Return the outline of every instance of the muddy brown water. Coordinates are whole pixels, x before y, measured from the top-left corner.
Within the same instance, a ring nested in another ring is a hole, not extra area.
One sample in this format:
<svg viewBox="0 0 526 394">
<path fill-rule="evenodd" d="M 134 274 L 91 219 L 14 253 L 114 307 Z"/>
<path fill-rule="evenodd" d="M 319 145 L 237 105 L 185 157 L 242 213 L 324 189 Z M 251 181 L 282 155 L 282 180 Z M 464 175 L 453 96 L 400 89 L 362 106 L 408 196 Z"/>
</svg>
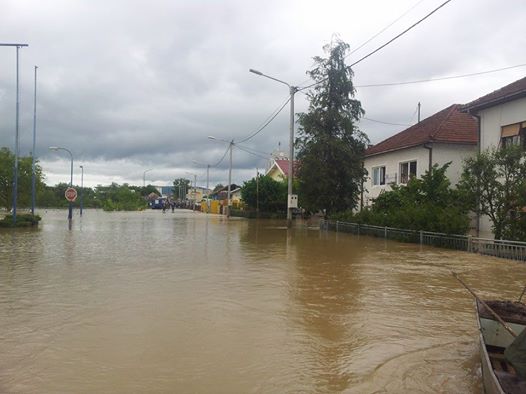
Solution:
<svg viewBox="0 0 526 394">
<path fill-rule="evenodd" d="M 0 231 L 0 393 L 126 393 L 137 392 L 258 393 L 337 392 L 360 393 L 481 393 L 477 332 L 472 298 L 450 275 L 450 269 L 459 272 L 464 280 L 484 297 L 518 298 L 526 281 L 526 267 L 520 263 L 478 255 L 299 227 L 287 231 L 283 222 L 223 218 L 184 211 L 163 214 L 157 210 L 138 213 L 108 213 L 86 210 L 83 218 L 75 217 L 71 232 L 67 228 L 65 211 L 41 212 L 44 220 L 38 230 Z"/>
</svg>

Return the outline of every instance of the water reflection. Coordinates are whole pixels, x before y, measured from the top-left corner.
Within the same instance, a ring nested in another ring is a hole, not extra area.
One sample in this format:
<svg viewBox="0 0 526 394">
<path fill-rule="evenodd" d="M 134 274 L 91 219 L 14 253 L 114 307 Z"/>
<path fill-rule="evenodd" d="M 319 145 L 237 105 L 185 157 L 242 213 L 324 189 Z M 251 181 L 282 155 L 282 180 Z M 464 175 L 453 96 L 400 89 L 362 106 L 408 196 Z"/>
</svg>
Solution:
<svg viewBox="0 0 526 394">
<path fill-rule="evenodd" d="M 485 297 L 518 297 L 526 280 L 526 273 L 522 264 L 468 254 L 345 234 L 327 233 L 301 228 L 287 230 L 282 221 L 252 221 L 181 211 L 172 212 L 110 213 L 86 210 L 82 219 L 74 217 L 72 230 L 68 232 L 64 211 L 46 211 L 40 230 L 0 231 L 0 392 L 70 392 L 79 387 L 88 392 L 342 392 L 362 393 L 385 392 L 480 392 L 480 384 L 473 305 L 469 295 L 450 277 L 451 268 L 463 273 L 464 279 Z"/>
</svg>

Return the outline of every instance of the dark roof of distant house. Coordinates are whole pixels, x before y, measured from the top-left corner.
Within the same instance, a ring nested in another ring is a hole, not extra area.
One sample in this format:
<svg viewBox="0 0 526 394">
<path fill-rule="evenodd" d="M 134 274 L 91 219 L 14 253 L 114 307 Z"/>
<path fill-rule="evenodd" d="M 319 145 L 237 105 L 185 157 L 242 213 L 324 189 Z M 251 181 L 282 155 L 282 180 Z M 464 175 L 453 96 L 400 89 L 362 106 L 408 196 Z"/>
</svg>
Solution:
<svg viewBox="0 0 526 394">
<path fill-rule="evenodd" d="M 210 196 L 213 196 L 218 194 L 222 192 L 227 192 L 228 190 L 228 185 L 223 187 L 222 188 L 217 190 L 214 192 L 210 193 Z M 231 184 L 230 186 L 231 192 L 235 190 L 240 188 L 240 186 L 235 184 Z"/>
<path fill-rule="evenodd" d="M 519 98 L 526 97 L 526 77 L 523 78 L 503 87 L 477 99 L 463 106 L 463 111 L 475 112 L 483 109 Z"/>
<path fill-rule="evenodd" d="M 283 173 L 285 177 L 288 177 L 289 169 L 289 160 L 279 159 L 274 161 L 275 163 Z M 294 173 L 296 173 L 298 168 L 298 161 L 294 161 L 293 164 L 293 169 Z"/>
<path fill-rule="evenodd" d="M 365 152 L 365 157 L 416 146 L 433 142 L 464 144 L 477 144 L 477 121 L 470 115 L 460 111 L 461 105 L 457 104 L 453 104 L 416 124 L 404 130 L 369 148 Z"/>
</svg>

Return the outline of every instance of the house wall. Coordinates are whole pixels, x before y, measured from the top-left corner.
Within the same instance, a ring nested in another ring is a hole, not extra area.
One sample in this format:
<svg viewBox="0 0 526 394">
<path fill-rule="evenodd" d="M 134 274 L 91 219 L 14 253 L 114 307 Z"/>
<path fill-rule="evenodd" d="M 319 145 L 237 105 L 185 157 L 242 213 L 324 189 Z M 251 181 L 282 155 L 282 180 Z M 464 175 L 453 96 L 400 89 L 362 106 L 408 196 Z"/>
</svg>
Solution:
<svg viewBox="0 0 526 394">
<path fill-rule="evenodd" d="M 493 148 L 498 148 L 501 134 L 501 127 L 519 122 L 526 121 L 526 98 L 522 98 L 513 101 L 482 110 L 479 112 L 481 128 L 480 145 L 482 151 Z M 481 215 L 479 227 L 480 230 L 479 235 L 482 237 L 493 237 L 491 225 L 489 218 Z"/>
<path fill-rule="evenodd" d="M 277 181 L 284 181 L 282 180 L 286 178 L 285 177 L 282 172 L 278 169 L 276 165 L 274 165 L 267 173 L 266 175 Z"/>
<path fill-rule="evenodd" d="M 433 146 L 433 164 L 443 165 L 451 161 L 451 163 L 447 170 L 446 175 L 450 181 L 452 186 L 454 186 L 459 182 L 462 173 L 464 160 L 470 157 L 474 157 L 477 152 L 477 146 L 473 144 L 472 145 L 464 144 L 465 145 L 457 144 L 445 144 L 435 143 Z"/>
<path fill-rule="evenodd" d="M 364 200 L 364 206 L 371 205 L 373 199 L 377 197 L 383 190 L 387 191 L 391 190 L 390 183 L 394 182 L 398 184 L 400 179 L 400 163 L 415 160 L 417 161 L 417 177 L 421 177 L 429 168 L 429 150 L 425 148 L 421 146 L 409 148 L 377 155 L 365 159 L 364 166 L 368 173 L 368 177 L 365 185 Z M 450 180 L 452 185 L 456 185 L 460 178 L 462 171 L 462 165 L 464 159 L 475 155 L 477 149 L 475 145 L 448 144 L 434 143 L 432 146 L 432 164 L 442 165 L 451 161 L 451 165 L 448 168 L 446 175 Z M 386 185 L 378 185 L 374 186 L 372 183 L 372 168 L 381 166 L 386 166 Z"/>
<path fill-rule="evenodd" d="M 526 121 L 526 98 L 522 98 L 517 100 L 499 105 L 486 109 L 480 111 L 481 127 L 481 150 L 499 146 L 501 131 L 501 127 L 507 125 L 524 121 Z"/>
<path fill-rule="evenodd" d="M 376 198 L 383 190 L 391 191 L 390 183 L 399 183 L 399 164 L 402 162 L 417 160 L 417 176 L 420 177 L 428 168 L 428 150 L 421 146 L 375 155 L 364 159 L 364 166 L 367 171 L 368 175 L 367 179 L 364 185 L 364 206 L 371 205 L 372 199 Z M 373 167 L 386 166 L 386 185 L 380 185 L 374 186 L 372 183 Z"/>
</svg>

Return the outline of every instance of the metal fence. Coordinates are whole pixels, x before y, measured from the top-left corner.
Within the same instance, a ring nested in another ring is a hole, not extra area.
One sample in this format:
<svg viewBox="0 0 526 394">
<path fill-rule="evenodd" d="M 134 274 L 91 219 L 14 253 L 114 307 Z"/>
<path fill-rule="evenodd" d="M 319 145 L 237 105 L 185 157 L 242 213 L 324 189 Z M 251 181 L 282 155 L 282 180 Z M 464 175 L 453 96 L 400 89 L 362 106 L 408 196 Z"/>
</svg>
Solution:
<svg viewBox="0 0 526 394">
<path fill-rule="evenodd" d="M 521 261 L 526 261 L 526 242 L 499 240 L 475 237 L 468 235 L 460 235 L 448 234 L 424 231 L 418 231 L 388 227 L 377 226 L 337 221 L 322 220 L 320 223 L 320 230 L 341 232 L 379 237 L 403 242 L 416 243 L 450 249 L 464 251 L 503 258 Z"/>
</svg>

